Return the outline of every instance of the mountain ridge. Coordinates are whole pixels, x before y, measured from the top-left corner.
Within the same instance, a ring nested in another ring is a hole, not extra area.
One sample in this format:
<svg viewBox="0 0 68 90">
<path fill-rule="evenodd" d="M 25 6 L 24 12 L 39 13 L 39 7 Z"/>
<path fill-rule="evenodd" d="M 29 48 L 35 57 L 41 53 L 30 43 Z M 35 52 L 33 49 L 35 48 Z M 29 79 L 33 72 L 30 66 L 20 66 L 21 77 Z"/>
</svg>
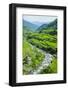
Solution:
<svg viewBox="0 0 68 90">
<path fill-rule="evenodd" d="M 36 30 L 38 26 L 37 25 L 25 20 L 23 20 L 23 26 L 31 30 L 31 31 L 35 31 Z"/>
<path fill-rule="evenodd" d="M 48 24 L 44 24 L 40 26 L 37 30 L 40 32 L 44 31 L 42 30 L 47 30 L 49 29 L 47 28 L 56 30 L 57 28 L 57 19 L 55 19 L 55 20 L 51 22 Z"/>
</svg>

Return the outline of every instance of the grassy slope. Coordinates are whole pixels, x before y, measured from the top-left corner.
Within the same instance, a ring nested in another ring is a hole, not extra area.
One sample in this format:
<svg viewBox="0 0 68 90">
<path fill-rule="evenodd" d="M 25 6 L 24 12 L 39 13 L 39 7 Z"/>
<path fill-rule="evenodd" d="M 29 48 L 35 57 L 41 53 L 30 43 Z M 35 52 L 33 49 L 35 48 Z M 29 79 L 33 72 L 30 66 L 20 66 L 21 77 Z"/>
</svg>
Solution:
<svg viewBox="0 0 68 90">
<path fill-rule="evenodd" d="M 23 58 L 24 56 L 23 61 L 24 74 L 29 74 L 31 71 L 35 70 L 42 61 L 44 58 L 44 54 L 40 51 L 38 51 L 38 48 L 32 48 L 29 42 L 26 41 L 28 40 L 24 40 L 23 49 Z M 28 57 L 30 57 L 31 60 L 29 61 Z"/>
<path fill-rule="evenodd" d="M 57 42 L 57 38 L 56 35 L 45 34 L 33 33 L 29 33 L 27 36 L 29 42 L 39 48 L 43 50 L 47 51 L 52 54 L 56 53 L 57 45 L 56 40 Z"/>
</svg>

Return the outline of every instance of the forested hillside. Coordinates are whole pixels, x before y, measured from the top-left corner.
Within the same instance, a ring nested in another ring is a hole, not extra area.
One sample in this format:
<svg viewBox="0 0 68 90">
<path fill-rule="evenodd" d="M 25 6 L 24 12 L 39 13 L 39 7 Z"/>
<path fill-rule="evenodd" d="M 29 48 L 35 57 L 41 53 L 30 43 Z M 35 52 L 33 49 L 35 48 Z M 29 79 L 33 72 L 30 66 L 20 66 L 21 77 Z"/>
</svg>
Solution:
<svg viewBox="0 0 68 90">
<path fill-rule="evenodd" d="M 32 23 L 26 21 L 23 26 L 24 37 L 23 42 L 23 48 L 22 46 L 23 54 L 23 73 L 24 75 L 33 74 L 44 74 L 53 73 L 57 73 L 57 19 L 55 19 L 55 20 L 49 23 L 45 24 L 45 23 L 39 27 L 36 25 Z"/>
</svg>

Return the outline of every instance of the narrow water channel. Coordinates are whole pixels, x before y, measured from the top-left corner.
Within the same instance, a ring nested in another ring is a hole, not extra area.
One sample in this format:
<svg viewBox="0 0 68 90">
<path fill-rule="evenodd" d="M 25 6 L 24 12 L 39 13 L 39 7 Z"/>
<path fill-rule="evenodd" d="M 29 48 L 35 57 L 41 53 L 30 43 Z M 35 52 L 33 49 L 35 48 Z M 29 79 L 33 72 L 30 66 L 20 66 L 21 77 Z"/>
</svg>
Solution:
<svg viewBox="0 0 68 90">
<path fill-rule="evenodd" d="M 43 69 L 48 67 L 52 60 L 52 58 L 53 56 L 49 53 L 42 51 L 44 50 L 38 49 L 40 51 L 44 52 L 45 56 L 44 60 L 42 62 L 38 67 L 38 68 L 30 73 L 35 74 L 36 74 L 40 73 Z M 31 45 L 33 49 L 34 47 L 35 49 L 35 46 Z"/>
<path fill-rule="evenodd" d="M 48 53 L 45 53 L 45 58 L 44 59 L 37 69 L 38 70 L 33 71 L 33 74 L 37 74 L 41 72 L 43 69 L 48 67 L 51 62 L 52 58 L 52 55 Z"/>
</svg>

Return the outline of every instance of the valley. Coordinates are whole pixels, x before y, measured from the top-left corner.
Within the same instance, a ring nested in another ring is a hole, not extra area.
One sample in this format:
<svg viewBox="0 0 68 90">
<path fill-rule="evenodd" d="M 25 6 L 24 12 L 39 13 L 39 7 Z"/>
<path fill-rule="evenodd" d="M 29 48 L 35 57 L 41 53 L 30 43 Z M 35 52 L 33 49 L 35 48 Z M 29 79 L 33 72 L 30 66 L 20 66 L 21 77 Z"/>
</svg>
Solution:
<svg viewBox="0 0 68 90">
<path fill-rule="evenodd" d="M 38 26 L 32 23 L 32 25 L 30 22 L 24 21 L 23 32 L 23 34 L 24 38 L 22 43 L 23 45 L 22 49 L 23 53 L 22 52 L 23 60 L 23 64 L 22 62 L 23 66 L 23 70 L 22 71 L 24 75 L 35 74 L 46 74 L 57 73 L 57 19 L 55 19 L 55 20 L 47 24 L 45 24 L 45 23 L 40 26 L 40 25 Z"/>
</svg>

